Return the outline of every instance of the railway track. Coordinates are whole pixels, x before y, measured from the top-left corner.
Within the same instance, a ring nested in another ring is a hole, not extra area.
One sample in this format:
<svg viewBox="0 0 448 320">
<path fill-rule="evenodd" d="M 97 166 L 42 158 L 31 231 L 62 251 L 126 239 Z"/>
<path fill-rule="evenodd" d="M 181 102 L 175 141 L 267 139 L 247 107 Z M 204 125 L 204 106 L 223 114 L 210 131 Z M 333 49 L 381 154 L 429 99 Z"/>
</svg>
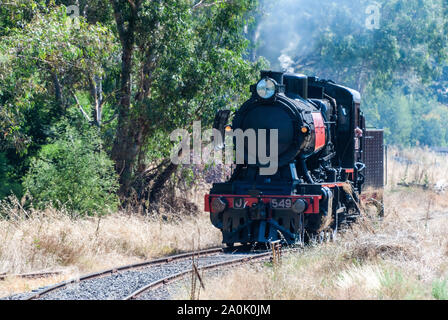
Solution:
<svg viewBox="0 0 448 320">
<path fill-rule="evenodd" d="M 206 271 L 218 269 L 269 258 L 273 254 L 269 252 L 250 252 L 237 247 L 231 251 L 221 248 L 217 248 L 181 254 L 120 267 L 89 274 L 81 277 L 68 280 L 20 297 L 23 300 L 130 300 L 139 298 L 144 294 L 161 287 L 165 284 L 171 283 L 183 278 L 187 275 L 191 274 L 194 260 L 198 271 Z"/>
<path fill-rule="evenodd" d="M 0 281 L 2 281 L 6 279 L 7 278 L 18 278 L 31 279 L 46 278 L 54 276 L 60 275 L 64 272 L 60 271 L 43 271 L 41 272 L 28 273 L 18 274 L 13 274 L 1 273 L 0 276 Z"/>
<path fill-rule="evenodd" d="M 143 294 L 151 290 L 155 290 L 162 286 L 180 279 L 188 275 L 192 272 L 192 268 L 188 270 L 184 270 L 180 272 L 163 278 L 155 281 L 143 287 L 138 289 L 123 299 L 124 300 L 132 300 L 136 299 Z M 219 269 L 223 267 L 227 267 L 239 265 L 245 263 L 252 261 L 256 261 L 264 259 L 271 257 L 271 252 L 262 253 L 251 255 L 246 257 L 225 261 L 203 266 L 196 269 L 198 271 L 209 271 Z"/>
</svg>

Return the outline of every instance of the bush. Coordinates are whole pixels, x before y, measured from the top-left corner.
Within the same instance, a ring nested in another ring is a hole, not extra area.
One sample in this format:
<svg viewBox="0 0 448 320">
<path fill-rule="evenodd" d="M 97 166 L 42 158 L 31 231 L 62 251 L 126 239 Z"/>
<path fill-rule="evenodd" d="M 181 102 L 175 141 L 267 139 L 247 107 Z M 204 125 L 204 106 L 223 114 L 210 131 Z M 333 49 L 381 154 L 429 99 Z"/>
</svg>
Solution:
<svg viewBox="0 0 448 320">
<path fill-rule="evenodd" d="M 388 92 L 375 91 L 369 92 L 365 95 L 362 107 L 366 115 L 367 125 L 385 129 L 385 139 L 388 144 L 411 146 L 421 145 L 430 146 L 444 146 L 448 145 L 448 132 L 446 124 L 448 120 L 447 108 L 436 101 L 434 97 L 421 93 L 412 93 L 405 94 L 403 90 L 398 89 L 394 91 Z"/>
<path fill-rule="evenodd" d="M 15 178 L 13 167 L 8 160 L 5 153 L 0 153 L 0 200 L 12 194 L 19 196 L 21 193 L 21 186 L 19 182 Z"/>
<path fill-rule="evenodd" d="M 433 282 L 432 295 L 435 299 L 440 300 L 448 300 L 448 288 L 447 284 L 448 280 L 444 279 L 446 280 L 437 280 Z"/>
<path fill-rule="evenodd" d="M 100 138 L 94 128 L 89 128 L 80 133 L 74 128 L 69 126 L 57 134 L 51 143 L 43 146 L 37 157 L 32 160 L 30 169 L 24 178 L 23 186 L 32 196 L 34 206 L 40 209 L 50 206 L 57 208 L 64 207 L 72 212 L 84 215 L 103 214 L 110 210 L 115 210 L 118 204 L 118 198 L 116 194 L 118 187 L 118 181 L 114 168 L 113 163 L 102 149 Z"/>
</svg>

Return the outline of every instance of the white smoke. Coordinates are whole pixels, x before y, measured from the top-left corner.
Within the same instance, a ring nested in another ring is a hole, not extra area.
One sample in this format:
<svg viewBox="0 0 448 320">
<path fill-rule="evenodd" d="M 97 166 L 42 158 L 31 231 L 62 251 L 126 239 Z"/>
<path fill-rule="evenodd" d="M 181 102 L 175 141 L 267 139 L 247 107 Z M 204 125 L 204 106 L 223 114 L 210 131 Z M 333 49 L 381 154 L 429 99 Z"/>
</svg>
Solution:
<svg viewBox="0 0 448 320">
<path fill-rule="evenodd" d="M 329 15 L 329 13 L 358 11 L 359 15 L 354 15 L 356 19 L 349 22 L 359 24 L 360 30 L 365 30 L 365 18 L 364 9 L 375 0 L 279 0 L 275 1 L 269 0 L 261 0 L 264 10 L 265 15 L 258 23 L 255 37 L 258 45 L 257 50 L 257 55 L 265 57 L 270 63 L 272 69 L 284 69 L 290 72 L 300 59 L 305 58 L 312 53 L 319 38 L 331 24 L 332 20 L 327 19 L 331 16 L 334 18 L 335 14 Z M 334 33 L 343 31 L 334 28 L 330 31 Z M 343 26 L 345 22 L 341 21 L 337 26 Z M 294 71 L 300 72 L 303 70 L 296 70 Z"/>
<path fill-rule="evenodd" d="M 280 65 L 282 69 L 283 70 L 287 72 L 293 73 L 294 72 L 294 68 L 292 67 L 294 63 L 293 59 L 289 56 L 284 53 L 278 58 Z"/>
</svg>

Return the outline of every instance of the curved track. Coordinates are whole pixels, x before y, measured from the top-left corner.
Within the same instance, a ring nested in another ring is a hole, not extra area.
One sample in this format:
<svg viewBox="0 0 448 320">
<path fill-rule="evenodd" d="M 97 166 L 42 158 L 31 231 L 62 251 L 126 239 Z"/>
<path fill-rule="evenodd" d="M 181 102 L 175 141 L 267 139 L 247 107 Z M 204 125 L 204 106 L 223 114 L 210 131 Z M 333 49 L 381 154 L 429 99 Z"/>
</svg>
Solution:
<svg viewBox="0 0 448 320">
<path fill-rule="evenodd" d="M 89 300 L 128 300 L 135 299 L 141 295 L 168 283 L 178 280 L 191 273 L 194 267 L 198 270 L 211 270 L 263 259 L 267 259 L 271 256 L 271 252 L 248 252 L 247 248 L 237 247 L 231 251 L 227 249 L 217 248 L 182 254 L 106 270 L 66 281 L 44 288 L 29 295 L 22 296 L 22 300 Z"/>
<path fill-rule="evenodd" d="M 131 271 L 140 271 L 142 272 L 147 269 L 147 272 L 153 268 L 160 267 L 167 265 L 190 260 L 194 257 L 204 257 L 218 254 L 223 252 L 223 248 L 215 248 L 194 252 L 186 253 L 138 263 L 122 266 L 117 268 L 113 268 L 85 275 L 79 278 L 75 278 L 62 282 L 56 284 L 38 291 L 27 297 L 23 300 L 32 300 L 45 298 L 56 291 L 63 290 L 73 285 L 78 286 L 82 283 L 92 280 L 97 280 L 103 278 L 107 278 Z"/>
<path fill-rule="evenodd" d="M 255 254 L 244 256 L 246 257 L 229 259 L 224 261 L 206 265 L 197 268 L 196 271 L 207 271 L 219 269 L 219 268 L 233 266 L 252 261 L 255 261 L 265 259 L 271 257 L 271 252 L 266 252 L 264 253 Z M 192 269 L 190 268 L 155 281 L 138 289 L 123 299 L 124 300 L 130 300 L 138 298 L 141 295 L 151 290 L 155 290 L 161 286 L 184 277 L 192 272 Z"/>
</svg>

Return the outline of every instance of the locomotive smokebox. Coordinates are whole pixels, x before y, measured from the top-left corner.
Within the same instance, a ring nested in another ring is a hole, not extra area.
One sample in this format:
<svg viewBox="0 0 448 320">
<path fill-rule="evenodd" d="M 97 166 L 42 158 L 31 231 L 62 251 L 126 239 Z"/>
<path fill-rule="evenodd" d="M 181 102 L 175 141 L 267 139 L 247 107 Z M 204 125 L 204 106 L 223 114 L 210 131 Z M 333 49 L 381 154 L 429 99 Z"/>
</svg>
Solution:
<svg viewBox="0 0 448 320">
<path fill-rule="evenodd" d="M 298 74 L 283 74 L 283 83 L 285 86 L 285 95 L 292 99 L 297 99 L 299 98 L 308 99 L 308 77 L 304 75 Z"/>
</svg>

